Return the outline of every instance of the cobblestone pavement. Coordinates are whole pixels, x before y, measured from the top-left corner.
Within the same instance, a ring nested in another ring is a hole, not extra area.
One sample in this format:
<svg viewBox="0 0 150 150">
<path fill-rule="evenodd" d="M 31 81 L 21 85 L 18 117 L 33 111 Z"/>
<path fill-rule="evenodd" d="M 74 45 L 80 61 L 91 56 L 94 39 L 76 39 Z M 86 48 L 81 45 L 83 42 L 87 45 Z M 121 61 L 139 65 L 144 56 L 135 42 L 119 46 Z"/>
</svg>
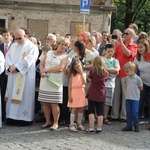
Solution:
<svg viewBox="0 0 150 150">
<path fill-rule="evenodd" d="M 82 132 L 84 131 L 79 131 L 76 133 L 70 132 L 67 127 L 61 125 L 57 131 L 51 131 L 48 129 L 40 129 L 41 123 L 35 123 L 31 126 L 22 127 L 10 126 L 6 126 L 4 123 L 2 129 L 0 129 L 0 150 L 150 150 L 150 131 L 146 130 L 147 125 L 145 121 L 140 123 L 140 127 L 141 131 L 139 133 L 133 132 L 135 131 L 129 132 L 122 132 L 121 130 L 126 124 L 115 121 L 110 125 L 103 125 L 103 131 L 99 134 L 89 134 Z M 88 127 L 88 123 L 84 123 L 85 127 Z"/>
</svg>

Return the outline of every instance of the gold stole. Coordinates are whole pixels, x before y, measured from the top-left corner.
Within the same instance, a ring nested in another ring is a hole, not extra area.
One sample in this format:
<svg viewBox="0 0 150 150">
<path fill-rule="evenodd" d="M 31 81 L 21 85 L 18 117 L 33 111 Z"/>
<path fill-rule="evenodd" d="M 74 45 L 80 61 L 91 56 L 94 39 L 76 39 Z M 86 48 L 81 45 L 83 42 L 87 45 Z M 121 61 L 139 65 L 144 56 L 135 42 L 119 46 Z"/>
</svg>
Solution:
<svg viewBox="0 0 150 150">
<path fill-rule="evenodd" d="M 17 75 L 16 80 L 13 86 L 12 98 L 11 102 L 17 104 L 21 104 L 23 95 L 25 82 L 26 76 L 27 75 L 23 75 L 19 72 L 17 72 Z M 19 60 L 23 60 L 25 56 L 26 56 L 29 50 L 30 46 L 30 44 L 26 44 L 28 45 L 25 45 L 25 47 L 23 47 Z M 13 58 L 13 57 L 18 45 L 19 44 L 15 43 L 10 47 L 11 58 Z M 7 88 L 9 88 L 9 83 L 9 79 L 8 77 L 8 82 L 7 86 L 8 86 Z M 6 96 L 5 95 L 6 99 L 7 99 L 7 96 Z M 7 92 L 6 94 L 7 95 Z"/>
</svg>

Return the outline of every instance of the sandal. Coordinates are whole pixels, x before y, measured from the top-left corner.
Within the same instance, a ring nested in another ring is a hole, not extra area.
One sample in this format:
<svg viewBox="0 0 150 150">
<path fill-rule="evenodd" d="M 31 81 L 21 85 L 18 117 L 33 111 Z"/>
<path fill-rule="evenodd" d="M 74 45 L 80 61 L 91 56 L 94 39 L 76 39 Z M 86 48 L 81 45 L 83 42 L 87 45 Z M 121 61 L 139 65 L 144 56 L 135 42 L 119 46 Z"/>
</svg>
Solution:
<svg viewBox="0 0 150 150">
<path fill-rule="evenodd" d="M 111 125 L 111 122 L 106 118 L 104 118 L 103 121 L 104 124 Z"/>
<path fill-rule="evenodd" d="M 86 133 L 92 134 L 95 133 L 94 129 L 92 130 L 86 129 L 85 132 Z"/>
<path fill-rule="evenodd" d="M 75 124 L 70 124 L 69 126 L 69 130 L 75 132 L 77 132 L 78 131 L 76 127 L 75 128 Z"/>
<path fill-rule="evenodd" d="M 83 124 L 77 124 L 77 129 L 82 130 L 80 131 L 84 131 L 85 130 L 84 126 L 81 125 Z"/>
<path fill-rule="evenodd" d="M 56 131 L 58 129 L 58 125 L 54 125 L 56 126 L 52 125 L 54 126 L 50 127 L 50 131 Z"/>
<path fill-rule="evenodd" d="M 101 130 L 97 129 L 96 129 L 96 133 L 98 134 L 103 131 L 100 129 Z"/>
<path fill-rule="evenodd" d="M 48 125 L 45 124 L 40 127 L 43 129 L 45 129 L 50 127 L 52 125 L 48 124 Z"/>
</svg>

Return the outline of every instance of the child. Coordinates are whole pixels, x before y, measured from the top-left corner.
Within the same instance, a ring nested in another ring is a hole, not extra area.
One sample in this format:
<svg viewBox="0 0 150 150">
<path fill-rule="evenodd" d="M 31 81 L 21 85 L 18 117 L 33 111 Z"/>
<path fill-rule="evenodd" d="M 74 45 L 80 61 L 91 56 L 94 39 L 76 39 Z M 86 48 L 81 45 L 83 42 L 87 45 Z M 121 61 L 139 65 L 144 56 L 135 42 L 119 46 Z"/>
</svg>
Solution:
<svg viewBox="0 0 150 150">
<path fill-rule="evenodd" d="M 127 122 L 127 126 L 122 129 L 122 131 L 132 131 L 132 121 L 133 123 L 135 132 L 139 132 L 141 130 L 139 130 L 138 113 L 139 106 L 140 92 L 143 88 L 143 84 L 141 78 L 135 74 L 135 64 L 131 62 L 129 62 L 124 65 L 124 70 L 127 75 L 125 82 L 126 84 L 126 95 L 125 93 L 126 99 L 126 110 Z"/>
<path fill-rule="evenodd" d="M 70 130 L 75 132 L 79 130 L 76 129 L 83 130 L 84 130 L 84 127 L 82 125 L 83 109 L 84 106 L 87 106 L 87 99 L 85 97 L 85 93 L 84 89 L 86 81 L 86 75 L 83 71 L 81 61 L 76 57 L 74 57 L 71 63 L 69 75 L 69 83 L 68 92 L 69 96 L 68 103 L 68 107 L 72 108 L 70 116 L 70 124 L 69 128 Z M 78 114 L 77 129 L 74 123 L 76 111 L 78 112 Z"/>
<path fill-rule="evenodd" d="M 95 111 L 96 109 L 97 117 L 97 121 L 98 125 L 97 126 L 96 133 L 102 132 L 101 131 L 103 120 L 104 103 L 105 99 L 105 83 L 108 77 L 108 75 L 107 68 L 106 68 L 104 59 L 100 56 L 96 56 L 93 63 L 93 68 L 90 72 L 88 77 L 90 81 L 91 79 L 91 84 L 87 92 L 86 98 L 87 96 L 88 100 L 88 104 L 89 120 L 89 129 L 86 130 L 86 132 L 90 133 L 94 133 L 94 126 L 95 116 L 94 118 Z"/>
<path fill-rule="evenodd" d="M 105 47 L 105 58 L 104 58 L 106 66 L 107 66 L 107 70 L 109 73 L 109 75 L 108 79 L 105 84 L 106 92 L 105 104 L 104 109 L 104 116 L 103 123 L 109 125 L 111 125 L 111 122 L 107 119 L 108 117 L 109 108 L 112 106 L 113 102 L 113 98 L 115 85 L 115 81 L 116 77 L 119 72 L 120 68 L 119 61 L 117 59 L 113 58 L 114 52 L 113 45 L 111 44 L 107 44 Z"/>
</svg>

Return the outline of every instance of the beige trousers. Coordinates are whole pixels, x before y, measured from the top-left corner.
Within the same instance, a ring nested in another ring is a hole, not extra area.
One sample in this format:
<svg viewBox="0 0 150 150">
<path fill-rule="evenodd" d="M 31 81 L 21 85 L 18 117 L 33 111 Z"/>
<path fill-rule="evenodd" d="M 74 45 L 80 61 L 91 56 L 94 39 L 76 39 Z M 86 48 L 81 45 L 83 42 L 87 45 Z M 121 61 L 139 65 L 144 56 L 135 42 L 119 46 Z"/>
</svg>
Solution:
<svg viewBox="0 0 150 150">
<path fill-rule="evenodd" d="M 117 77 L 115 81 L 115 85 L 114 96 L 113 104 L 111 112 L 111 118 L 116 119 L 120 119 L 118 118 L 122 119 L 126 119 L 126 115 L 125 100 L 125 78 L 123 78 Z"/>
</svg>

